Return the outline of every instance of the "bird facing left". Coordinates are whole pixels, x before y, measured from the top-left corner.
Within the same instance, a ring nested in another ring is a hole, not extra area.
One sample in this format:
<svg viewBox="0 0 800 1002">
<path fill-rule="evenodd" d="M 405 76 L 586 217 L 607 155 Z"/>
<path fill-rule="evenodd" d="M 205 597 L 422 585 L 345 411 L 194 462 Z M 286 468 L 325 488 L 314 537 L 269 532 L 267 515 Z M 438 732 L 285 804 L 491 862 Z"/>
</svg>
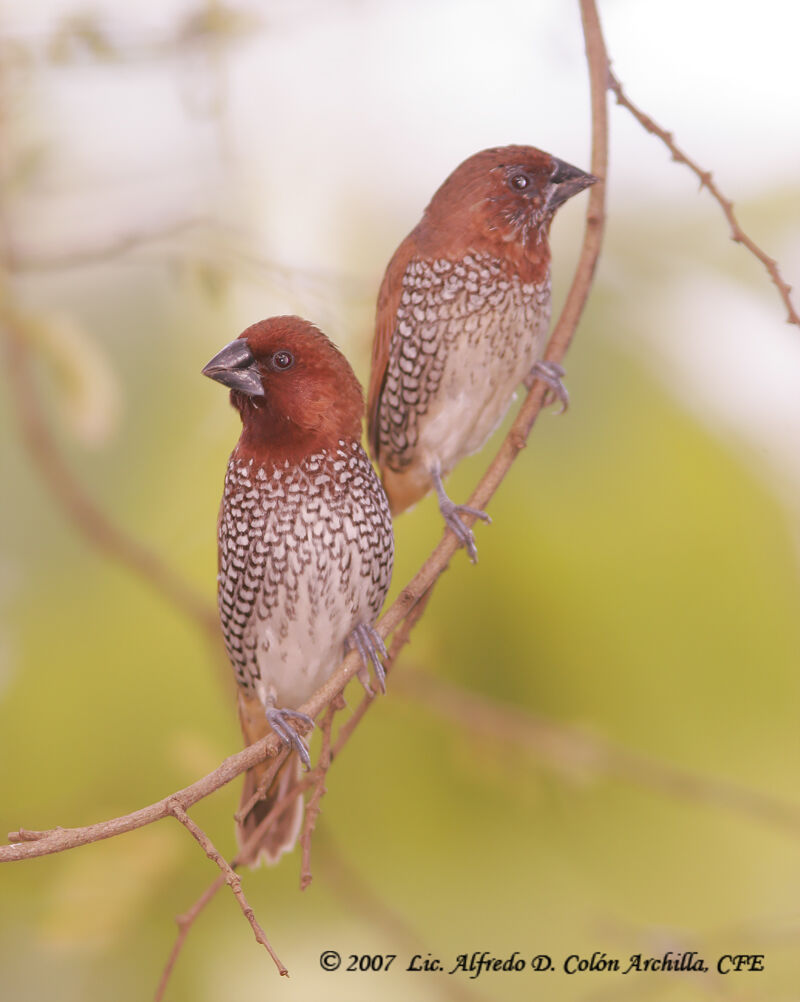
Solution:
<svg viewBox="0 0 800 1002">
<path fill-rule="evenodd" d="M 242 418 L 242 433 L 227 466 L 218 526 L 218 603 L 225 644 L 238 684 L 239 716 L 247 745 L 275 730 L 291 751 L 267 793 L 236 825 L 241 848 L 298 776 L 301 760 L 308 766 L 308 750 L 291 722 L 304 716 L 296 711 L 336 668 L 352 645 L 362 657 L 361 681 L 369 688 L 369 665 L 383 690 L 382 642 L 373 627 L 390 585 L 393 562 L 393 534 L 388 502 L 361 443 L 363 400 L 361 388 L 346 358 L 317 327 L 299 317 L 275 317 L 256 323 L 220 351 L 203 369 L 204 374 L 230 388 L 230 400 Z M 299 795 L 249 848 L 245 862 L 274 861 L 296 844 L 302 822 L 303 802 Z M 251 769 L 246 776 L 241 806 L 250 803 L 269 762 Z"/>
</svg>

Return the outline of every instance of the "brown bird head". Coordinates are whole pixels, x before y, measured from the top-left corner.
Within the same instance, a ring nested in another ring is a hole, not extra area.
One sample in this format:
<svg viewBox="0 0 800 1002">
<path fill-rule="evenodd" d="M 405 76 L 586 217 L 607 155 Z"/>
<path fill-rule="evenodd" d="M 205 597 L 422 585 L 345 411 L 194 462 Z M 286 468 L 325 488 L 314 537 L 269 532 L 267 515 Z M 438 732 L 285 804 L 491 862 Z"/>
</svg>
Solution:
<svg viewBox="0 0 800 1002">
<path fill-rule="evenodd" d="M 506 253 L 515 243 L 533 252 L 546 236 L 556 210 L 568 199 L 596 182 L 597 178 L 543 151 L 527 146 L 509 146 L 486 149 L 468 158 L 449 176 L 437 191 L 426 210 L 421 225 L 436 232 L 440 241 L 444 231 L 452 233 L 454 241 L 478 237 L 488 244 L 505 245 Z"/>
<path fill-rule="evenodd" d="M 231 389 L 231 402 L 242 416 L 243 430 L 236 452 L 243 458 L 253 457 L 260 461 L 282 462 L 287 459 L 292 463 L 327 448 L 334 448 L 340 440 L 360 440 L 363 399 L 361 388 L 346 358 L 321 331 L 309 322 L 294 316 L 280 316 L 261 321 L 251 326 L 213 357 L 202 371 L 206 375 Z"/>
</svg>

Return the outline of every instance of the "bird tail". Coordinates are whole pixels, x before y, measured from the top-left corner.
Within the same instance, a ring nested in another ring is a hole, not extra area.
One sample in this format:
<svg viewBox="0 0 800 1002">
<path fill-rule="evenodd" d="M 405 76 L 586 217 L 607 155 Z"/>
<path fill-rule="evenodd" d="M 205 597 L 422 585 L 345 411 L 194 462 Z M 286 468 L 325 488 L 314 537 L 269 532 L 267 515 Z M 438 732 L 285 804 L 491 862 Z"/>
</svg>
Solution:
<svg viewBox="0 0 800 1002">
<path fill-rule="evenodd" d="M 242 861 L 255 868 L 263 859 L 269 864 L 275 864 L 283 853 L 291 851 L 298 839 L 303 817 L 303 797 L 299 794 L 269 826 L 255 845 L 249 847 Z M 297 753 L 291 753 L 279 769 L 264 797 L 256 803 L 242 819 L 236 822 L 237 843 L 241 850 L 257 827 L 300 776 L 300 761 Z M 272 732 L 259 699 L 239 690 L 239 715 L 246 746 Z M 261 780 L 272 765 L 271 759 L 252 768 L 246 773 L 240 805 L 240 813 L 252 798 Z"/>
<path fill-rule="evenodd" d="M 396 515 L 413 505 L 428 493 L 432 488 L 432 482 L 429 472 L 422 466 L 413 466 L 397 473 L 387 466 L 381 466 L 381 476 L 392 514 Z"/>
</svg>

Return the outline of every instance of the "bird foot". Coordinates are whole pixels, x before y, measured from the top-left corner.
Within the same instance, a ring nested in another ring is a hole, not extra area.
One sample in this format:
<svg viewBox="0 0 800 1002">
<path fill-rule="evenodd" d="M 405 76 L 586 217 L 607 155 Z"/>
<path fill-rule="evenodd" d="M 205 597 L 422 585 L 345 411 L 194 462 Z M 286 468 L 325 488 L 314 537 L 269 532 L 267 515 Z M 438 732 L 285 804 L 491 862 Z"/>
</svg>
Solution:
<svg viewBox="0 0 800 1002">
<path fill-rule="evenodd" d="M 457 505 L 447 497 L 444 501 L 440 501 L 439 505 L 441 513 L 447 526 L 455 535 L 459 541 L 466 549 L 472 563 L 477 563 L 477 548 L 472 530 L 459 518 L 460 514 L 471 515 L 491 525 L 491 518 L 486 512 L 466 505 Z"/>
<path fill-rule="evenodd" d="M 286 745 L 298 753 L 306 769 L 310 769 L 310 756 L 307 746 L 302 738 L 290 724 L 291 719 L 297 720 L 313 728 L 315 723 L 312 718 L 301 712 L 285 708 L 280 709 L 272 707 L 266 709 L 266 718 L 272 728 Z"/>
<path fill-rule="evenodd" d="M 524 380 L 524 385 L 530 390 L 537 379 L 543 382 L 548 388 L 544 400 L 544 405 L 549 405 L 557 400 L 561 402 L 561 408 L 557 414 L 563 414 L 568 408 L 570 400 L 568 392 L 562 381 L 565 374 L 564 368 L 556 362 L 541 360 L 535 363 Z"/>
<path fill-rule="evenodd" d="M 375 694 L 370 684 L 369 669 L 371 663 L 381 692 L 385 693 L 385 671 L 381 662 L 381 657 L 387 657 L 388 653 L 383 640 L 373 627 L 365 623 L 360 623 L 353 630 L 348 639 L 348 646 L 351 644 L 358 650 L 362 660 L 362 665 L 357 674 L 359 679 L 368 695 Z"/>
<path fill-rule="evenodd" d="M 465 505 L 457 505 L 446 494 L 442 480 L 440 463 L 436 462 L 431 469 L 431 475 L 436 492 L 441 513 L 447 526 L 466 549 L 472 563 L 477 563 L 477 549 L 472 531 L 463 522 L 458 516 L 461 514 L 472 516 L 491 525 L 491 517 L 482 510 Z"/>
</svg>

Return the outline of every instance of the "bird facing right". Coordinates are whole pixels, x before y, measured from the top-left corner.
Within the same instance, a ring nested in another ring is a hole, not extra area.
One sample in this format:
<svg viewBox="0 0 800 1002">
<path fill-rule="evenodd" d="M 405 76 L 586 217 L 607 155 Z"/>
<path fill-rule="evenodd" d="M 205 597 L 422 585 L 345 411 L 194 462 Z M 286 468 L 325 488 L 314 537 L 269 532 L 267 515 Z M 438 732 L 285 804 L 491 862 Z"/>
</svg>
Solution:
<svg viewBox="0 0 800 1002">
<path fill-rule="evenodd" d="M 379 294 L 368 403 L 370 442 L 393 513 L 399 513 L 435 488 L 444 520 L 476 560 L 475 538 L 459 517 L 461 512 L 489 520 L 485 513 L 451 502 L 441 481 L 463 457 L 479 450 L 501 421 L 519 384 L 540 377 L 564 400 L 560 367 L 541 361 L 549 324 L 551 299 L 549 229 L 556 209 L 598 179 L 532 146 L 508 146 L 484 150 L 463 162 L 437 190 L 415 229 L 402 242 L 389 263 Z"/>
</svg>

